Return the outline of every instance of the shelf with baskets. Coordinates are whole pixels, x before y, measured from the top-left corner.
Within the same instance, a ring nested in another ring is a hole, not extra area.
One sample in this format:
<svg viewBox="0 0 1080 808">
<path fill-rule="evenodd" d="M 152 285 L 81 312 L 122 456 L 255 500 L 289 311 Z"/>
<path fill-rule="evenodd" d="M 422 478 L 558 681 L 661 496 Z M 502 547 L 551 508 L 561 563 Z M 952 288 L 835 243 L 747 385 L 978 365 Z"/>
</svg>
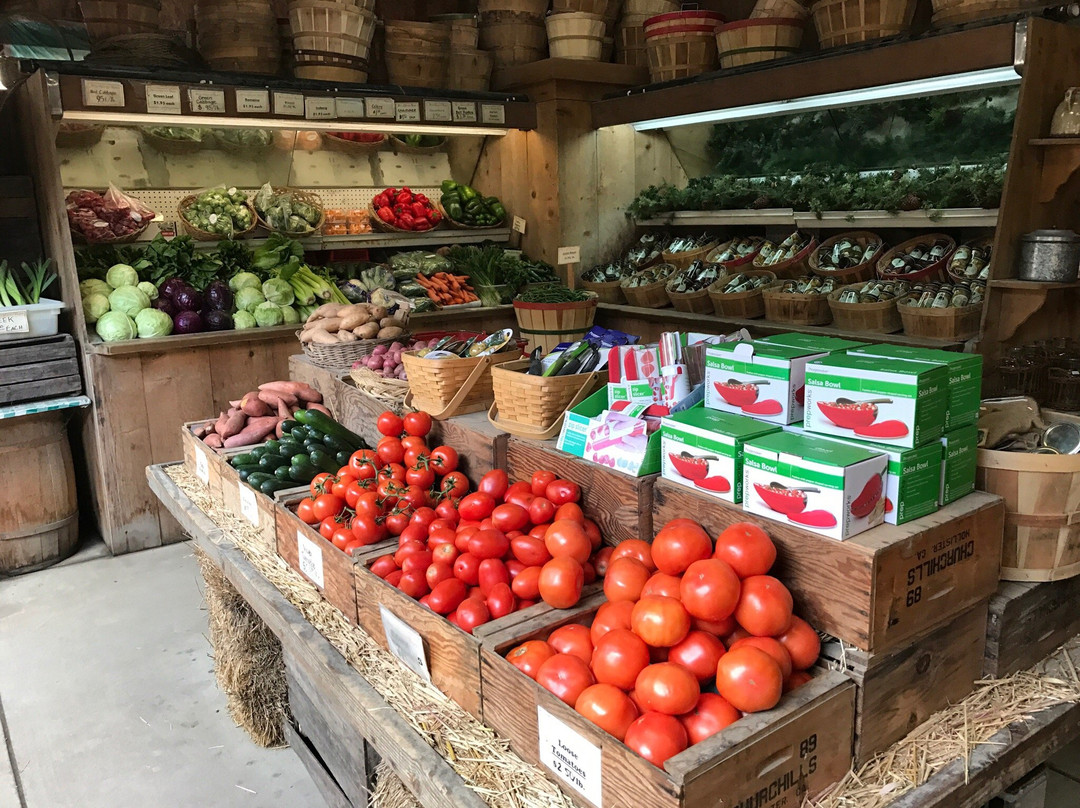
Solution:
<svg viewBox="0 0 1080 808">
<path fill-rule="evenodd" d="M 300 239 L 306 250 L 384 249 L 397 249 L 418 248 L 456 244 L 471 244 L 486 242 L 508 243 L 512 231 L 508 227 L 473 230 L 436 229 L 423 232 L 409 233 L 373 233 L 327 236 L 319 235 Z M 253 248 L 265 242 L 263 238 L 243 240 L 244 245 Z M 198 249 L 215 249 L 218 242 L 204 242 L 197 245 Z"/>
<path fill-rule="evenodd" d="M 962 227 L 993 227 L 998 223 L 998 209 L 961 208 L 959 209 L 904 211 L 896 212 L 882 211 L 824 211 L 820 213 L 787 209 L 715 211 L 680 211 L 647 219 L 636 220 L 636 225 L 644 227 L 764 226 L 777 225 L 794 226 L 806 229 L 855 229 L 859 227 L 891 228 Z"/>
</svg>

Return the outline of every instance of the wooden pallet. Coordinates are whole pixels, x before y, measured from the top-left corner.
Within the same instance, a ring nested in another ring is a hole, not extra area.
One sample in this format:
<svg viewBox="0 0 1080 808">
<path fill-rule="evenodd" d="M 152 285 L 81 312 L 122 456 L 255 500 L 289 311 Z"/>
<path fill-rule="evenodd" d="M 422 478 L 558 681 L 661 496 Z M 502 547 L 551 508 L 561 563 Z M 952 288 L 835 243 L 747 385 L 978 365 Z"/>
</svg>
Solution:
<svg viewBox="0 0 1080 808">
<path fill-rule="evenodd" d="M 4 405 L 80 394 L 82 390 L 82 382 L 73 338 L 66 333 L 52 336 L 33 338 L 0 343 L 0 405 Z"/>
<path fill-rule="evenodd" d="M 995 594 L 990 598 L 983 675 L 988 677 L 999 678 L 1029 667 L 1034 661 L 1042 658 L 1080 632 L 1080 576 L 1054 582 L 1000 582 Z"/>
</svg>

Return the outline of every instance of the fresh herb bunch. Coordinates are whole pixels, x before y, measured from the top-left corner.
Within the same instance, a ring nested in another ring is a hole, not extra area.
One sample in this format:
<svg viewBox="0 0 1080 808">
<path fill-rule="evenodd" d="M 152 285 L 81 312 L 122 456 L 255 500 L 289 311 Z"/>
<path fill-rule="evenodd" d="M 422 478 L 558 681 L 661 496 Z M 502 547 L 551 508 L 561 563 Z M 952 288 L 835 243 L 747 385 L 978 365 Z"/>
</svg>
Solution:
<svg viewBox="0 0 1080 808">
<path fill-rule="evenodd" d="M 158 286 L 167 279 L 174 277 L 180 278 L 198 290 L 203 290 L 216 278 L 220 265 L 211 253 L 197 251 L 193 240 L 188 236 L 179 236 L 168 241 L 158 234 L 147 246 L 140 260 L 149 262 L 149 280 Z"/>
<path fill-rule="evenodd" d="M 253 260 L 253 253 L 240 242 L 233 240 L 224 240 L 219 243 L 216 251 L 212 254 L 219 263 L 219 275 L 224 276 L 231 276 L 240 272 L 251 271 Z"/>
<path fill-rule="evenodd" d="M 593 293 L 582 290 L 572 290 L 560 284 L 548 284 L 540 286 L 531 287 L 518 295 L 515 300 L 520 302 L 535 303 L 556 303 L 583 302 L 594 297 Z"/>
<path fill-rule="evenodd" d="M 50 286 L 57 278 L 56 273 L 49 272 L 51 258 L 38 261 L 31 265 L 25 262 L 21 264 L 23 280 L 20 280 L 16 271 L 9 268 L 6 260 L 0 261 L 0 305 L 7 307 L 33 305 L 39 303 L 42 292 Z"/>
</svg>

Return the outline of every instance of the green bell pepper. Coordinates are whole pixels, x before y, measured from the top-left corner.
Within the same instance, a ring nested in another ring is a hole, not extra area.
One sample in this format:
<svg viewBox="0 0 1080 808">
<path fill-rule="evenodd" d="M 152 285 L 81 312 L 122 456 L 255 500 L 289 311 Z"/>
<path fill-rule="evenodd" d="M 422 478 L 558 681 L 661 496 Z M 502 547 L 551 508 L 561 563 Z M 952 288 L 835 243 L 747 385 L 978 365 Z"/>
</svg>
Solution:
<svg viewBox="0 0 1080 808">
<path fill-rule="evenodd" d="M 463 202 L 467 202 L 473 199 L 480 198 L 480 196 L 474 188 L 466 185 L 457 186 Z"/>
</svg>

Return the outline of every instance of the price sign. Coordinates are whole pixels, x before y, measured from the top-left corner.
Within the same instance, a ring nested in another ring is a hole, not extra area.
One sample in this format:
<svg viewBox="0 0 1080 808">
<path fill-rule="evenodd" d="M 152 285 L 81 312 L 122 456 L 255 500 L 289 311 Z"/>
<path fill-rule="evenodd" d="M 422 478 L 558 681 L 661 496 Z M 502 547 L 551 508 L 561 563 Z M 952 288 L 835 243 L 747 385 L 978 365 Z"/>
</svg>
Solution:
<svg viewBox="0 0 1080 808">
<path fill-rule="evenodd" d="M 301 117 L 305 114 L 305 100 L 302 94 L 274 92 L 273 96 L 274 106 L 274 114 Z"/>
<path fill-rule="evenodd" d="M 332 98 L 310 98 L 305 98 L 305 117 L 310 120 L 319 120 L 332 119 L 337 117 L 335 100 Z"/>
<path fill-rule="evenodd" d="M 226 110 L 224 90 L 191 88 L 188 92 L 191 111 L 197 113 L 207 113 L 224 114 Z"/>
<path fill-rule="evenodd" d="M 593 804 L 601 806 L 602 790 L 601 749 L 541 707 L 538 707 L 538 729 L 540 758 L 542 763 Z"/>
<path fill-rule="evenodd" d="M 238 113 L 259 114 L 266 114 L 270 112 L 269 90 L 236 90 L 236 109 Z"/>
<path fill-rule="evenodd" d="M 424 100 L 424 117 L 426 121 L 449 122 L 453 120 L 451 103 L 448 101 L 440 101 Z"/>
<path fill-rule="evenodd" d="M 118 81 L 109 81 L 85 79 L 82 82 L 82 93 L 84 106 L 91 107 L 112 107 L 123 108 L 125 104 L 124 85 Z"/>
<path fill-rule="evenodd" d="M 505 109 L 503 105 L 487 104 L 481 104 L 481 119 L 483 123 L 501 125 L 505 124 Z"/>
<path fill-rule="evenodd" d="M 298 562 L 301 573 L 321 589 L 324 588 L 323 561 L 321 548 L 298 531 L 297 535 L 298 551 Z"/>
<path fill-rule="evenodd" d="M 209 477 L 208 460 L 205 452 L 196 448 L 195 453 L 196 476 L 205 484 L 209 483 Z"/>
<path fill-rule="evenodd" d="M 181 93 L 179 86 L 148 85 L 145 89 L 146 108 L 148 113 L 172 114 L 177 115 L 182 114 Z"/>
<path fill-rule="evenodd" d="M 394 99 L 378 97 L 372 97 L 365 100 L 367 112 L 367 117 L 374 118 L 380 118 L 395 119 L 395 103 Z"/>
<path fill-rule="evenodd" d="M 7 311 L 0 313 L 0 333 L 29 333 L 28 316 L 26 310 L 16 310 L 14 311 Z"/>
<path fill-rule="evenodd" d="M 340 97 L 336 99 L 337 114 L 339 118 L 361 119 L 365 117 L 365 104 L 363 98 L 346 98 Z"/>
<path fill-rule="evenodd" d="M 460 102 L 456 101 L 452 103 L 452 114 L 454 122 L 477 122 L 477 108 L 475 102 Z"/>
<path fill-rule="evenodd" d="M 384 606 L 380 604 L 381 617 L 388 648 L 395 657 L 411 670 L 426 680 L 431 682 L 423 640 L 418 632 L 394 614 Z"/>
<path fill-rule="evenodd" d="M 512 230 L 518 233 L 524 235 L 526 231 L 526 223 L 525 219 L 519 216 L 513 216 Z"/>
<path fill-rule="evenodd" d="M 240 499 L 241 511 L 245 518 L 253 525 L 258 527 L 260 522 L 258 506 L 254 490 L 242 482 L 238 482 L 238 486 Z"/>
<path fill-rule="evenodd" d="M 557 262 L 561 265 L 580 263 L 580 246 L 558 247 Z"/>
<path fill-rule="evenodd" d="M 396 102 L 395 113 L 395 120 L 398 122 L 418 122 L 421 120 L 420 115 L 420 103 L 416 101 L 403 102 Z"/>
</svg>

